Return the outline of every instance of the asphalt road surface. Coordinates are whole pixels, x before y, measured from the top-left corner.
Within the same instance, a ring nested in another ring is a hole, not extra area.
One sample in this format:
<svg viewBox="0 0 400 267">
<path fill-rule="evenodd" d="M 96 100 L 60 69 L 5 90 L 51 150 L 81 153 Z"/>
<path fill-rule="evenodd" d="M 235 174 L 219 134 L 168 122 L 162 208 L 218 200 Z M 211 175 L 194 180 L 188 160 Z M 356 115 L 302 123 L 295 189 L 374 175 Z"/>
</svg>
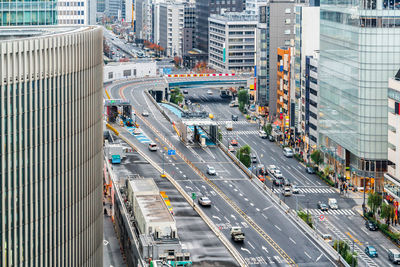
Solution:
<svg viewBox="0 0 400 267">
<path fill-rule="evenodd" d="M 334 265 L 316 244 L 311 240 L 287 218 L 279 208 L 275 207 L 274 203 L 237 168 L 220 149 L 216 148 L 203 149 L 198 147 L 187 147 L 179 140 L 170 123 L 166 121 L 162 115 L 145 96 L 143 90 L 149 87 L 150 83 L 142 82 L 135 85 L 128 86 L 120 85 L 109 89 L 113 97 L 118 98 L 121 88 L 126 98 L 130 100 L 134 108 L 140 111 L 145 109 L 150 112 L 150 116 L 145 119 L 147 123 L 139 120 L 140 127 L 145 135 L 146 139 L 136 137 L 127 132 L 122 133 L 139 147 L 154 161 L 161 166 L 163 165 L 163 157 L 161 152 L 150 152 L 147 148 L 148 144 L 147 140 L 157 143 L 161 151 L 168 148 L 161 138 L 164 137 L 197 167 L 205 174 L 206 164 L 211 164 L 216 168 L 218 175 L 210 177 L 211 183 L 204 180 L 187 164 L 179 156 L 164 156 L 165 170 L 173 176 L 190 195 L 193 191 L 199 195 L 208 195 L 213 203 L 212 207 L 203 209 L 206 213 L 229 239 L 229 230 L 232 225 L 241 225 L 245 232 L 247 238 L 243 244 L 233 244 L 250 265 L 269 265 L 284 266 L 290 264 L 301 266 L 330 266 Z M 256 223 L 257 227 L 249 226 L 249 221 L 242 216 L 241 211 Z M 160 134 L 156 134 L 149 126 L 155 127 Z"/>
</svg>

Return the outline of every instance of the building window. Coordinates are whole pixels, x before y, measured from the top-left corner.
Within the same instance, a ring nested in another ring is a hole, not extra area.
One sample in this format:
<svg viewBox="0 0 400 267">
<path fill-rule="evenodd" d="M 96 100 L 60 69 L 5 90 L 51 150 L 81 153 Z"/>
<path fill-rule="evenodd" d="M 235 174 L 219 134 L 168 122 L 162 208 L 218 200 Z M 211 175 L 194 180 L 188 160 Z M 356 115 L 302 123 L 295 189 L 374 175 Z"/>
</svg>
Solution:
<svg viewBox="0 0 400 267">
<path fill-rule="evenodd" d="M 109 72 L 108 75 L 108 79 L 112 79 L 113 77 L 113 72 Z"/>
<path fill-rule="evenodd" d="M 291 33 L 290 29 L 286 29 L 284 33 L 286 35 L 290 35 Z"/>
<path fill-rule="evenodd" d="M 290 14 L 291 13 L 291 9 L 290 8 L 286 8 L 285 11 L 286 14 Z"/>
<path fill-rule="evenodd" d="M 291 19 L 289 18 L 287 19 L 285 19 L 285 24 L 290 24 L 291 23 Z"/>
</svg>

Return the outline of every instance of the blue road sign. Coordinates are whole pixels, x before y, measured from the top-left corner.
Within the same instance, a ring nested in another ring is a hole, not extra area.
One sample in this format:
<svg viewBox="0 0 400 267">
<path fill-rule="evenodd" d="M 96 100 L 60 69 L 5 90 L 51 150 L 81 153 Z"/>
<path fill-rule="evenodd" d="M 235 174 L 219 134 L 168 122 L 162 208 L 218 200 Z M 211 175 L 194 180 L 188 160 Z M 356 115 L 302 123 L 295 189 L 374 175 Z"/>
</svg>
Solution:
<svg viewBox="0 0 400 267">
<path fill-rule="evenodd" d="M 168 151 L 168 155 L 176 155 L 176 151 L 174 150 L 169 149 Z"/>
</svg>

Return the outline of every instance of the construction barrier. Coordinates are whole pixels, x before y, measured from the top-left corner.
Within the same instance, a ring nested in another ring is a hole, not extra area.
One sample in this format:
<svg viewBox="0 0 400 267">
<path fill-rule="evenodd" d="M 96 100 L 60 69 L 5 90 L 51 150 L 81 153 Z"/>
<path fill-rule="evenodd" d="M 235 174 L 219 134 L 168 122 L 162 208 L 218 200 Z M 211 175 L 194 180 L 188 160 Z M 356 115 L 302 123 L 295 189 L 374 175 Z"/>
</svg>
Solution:
<svg viewBox="0 0 400 267">
<path fill-rule="evenodd" d="M 235 76 L 235 73 L 213 73 L 211 74 L 170 74 L 165 76 L 165 77 L 172 78 L 180 78 L 197 77 L 216 77 L 231 76 Z"/>
</svg>

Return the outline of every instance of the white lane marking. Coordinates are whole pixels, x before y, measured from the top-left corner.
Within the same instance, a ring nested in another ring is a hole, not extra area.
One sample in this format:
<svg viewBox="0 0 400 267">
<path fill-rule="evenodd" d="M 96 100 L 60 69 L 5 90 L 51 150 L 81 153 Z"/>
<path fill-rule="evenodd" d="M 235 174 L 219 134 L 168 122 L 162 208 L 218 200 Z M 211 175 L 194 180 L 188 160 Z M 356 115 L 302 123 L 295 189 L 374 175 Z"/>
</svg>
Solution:
<svg viewBox="0 0 400 267">
<path fill-rule="evenodd" d="M 235 188 L 234 191 L 237 192 L 239 190 Z"/>
<path fill-rule="evenodd" d="M 183 175 L 184 178 L 186 178 L 186 175 Z"/>
<path fill-rule="evenodd" d="M 187 188 L 193 191 L 193 188 L 188 186 L 184 186 Z"/>
<path fill-rule="evenodd" d="M 248 241 L 247 243 L 254 249 L 256 248 Z"/>
<path fill-rule="evenodd" d="M 241 193 L 238 194 L 241 196 L 243 196 L 243 194 Z"/>
<path fill-rule="evenodd" d="M 179 170 L 179 167 L 176 167 L 177 170 Z"/>
<path fill-rule="evenodd" d="M 243 199 L 246 201 L 248 201 L 248 199 L 246 198 Z"/>
<path fill-rule="evenodd" d="M 169 162 L 172 162 L 171 158 L 170 160 L 169 158 Z"/>
<path fill-rule="evenodd" d="M 224 218 L 229 224 L 230 222 L 230 221 L 225 215 Z"/>
<path fill-rule="evenodd" d="M 261 215 L 266 219 L 268 219 L 268 217 L 264 214 Z"/>
<path fill-rule="evenodd" d="M 252 253 L 247 249 L 242 247 L 241 246 L 241 250 L 244 251 L 248 252 L 250 254 Z"/>
<path fill-rule="evenodd" d="M 172 166 L 175 166 L 175 163 L 172 163 Z"/>
<path fill-rule="evenodd" d="M 254 206 L 254 204 L 252 203 L 249 204 L 252 206 Z"/>
<path fill-rule="evenodd" d="M 323 255 L 323 252 L 316 260 L 317 263 L 318 261 Z"/>
<path fill-rule="evenodd" d="M 289 238 L 295 245 L 296 243 L 290 236 Z"/>
<path fill-rule="evenodd" d="M 231 216 L 235 221 L 236 219 L 236 218 L 232 213 Z"/>
<path fill-rule="evenodd" d="M 260 212 L 260 209 L 258 208 L 256 208 L 257 212 Z"/>
<path fill-rule="evenodd" d="M 280 232 L 281 230 L 277 225 L 274 225 Z"/>
<path fill-rule="evenodd" d="M 269 253 L 266 247 L 262 246 L 262 248 L 265 252 L 266 250 L 266 253 Z"/>
<path fill-rule="evenodd" d="M 221 220 L 219 217 L 215 216 L 213 216 L 213 218 L 218 219 L 220 222 Z"/>
<path fill-rule="evenodd" d="M 181 174 L 184 172 L 180 171 L 178 172 Z"/>
<path fill-rule="evenodd" d="M 304 252 L 311 260 L 311 256 L 309 254 L 308 255 L 306 251 Z"/>
<path fill-rule="evenodd" d="M 218 207 L 214 206 L 215 209 L 219 212 L 220 211 Z"/>
<path fill-rule="evenodd" d="M 271 208 L 272 207 L 274 206 L 272 204 L 271 206 L 264 208 L 263 211 L 265 211 Z"/>
</svg>

